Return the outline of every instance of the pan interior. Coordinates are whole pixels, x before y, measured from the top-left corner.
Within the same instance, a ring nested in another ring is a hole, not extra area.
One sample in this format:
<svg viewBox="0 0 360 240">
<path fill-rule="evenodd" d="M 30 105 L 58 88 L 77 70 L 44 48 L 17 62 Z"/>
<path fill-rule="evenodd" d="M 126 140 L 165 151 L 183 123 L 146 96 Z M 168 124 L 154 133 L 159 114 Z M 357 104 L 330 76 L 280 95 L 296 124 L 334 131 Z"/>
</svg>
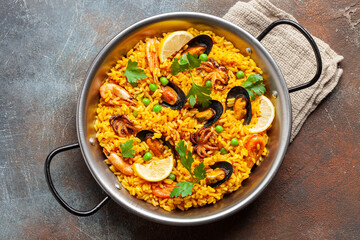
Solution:
<svg viewBox="0 0 360 240">
<path fill-rule="evenodd" d="M 97 56 L 88 71 L 78 103 L 77 116 L 77 123 L 78 137 L 83 155 L 89 169 L 98 183 L 111 198 L 126 209 L 150 220 L 173 225 L 190 225 L 208 223 L 225 217 L 243 208 L 255 199 L 263 190 L 275 175 L 283 159 L 289 140 L 291 125 L 291 108 L 289 96 L 283 77 L 277 65 L 267 51 L 256 39 L 240 28 L 220 18 L 198 13 L 169 13 L 146 19 L 126 29 L 113 38 L 101 51 Z M 130 195 L 124 188 L 117 189 L 121 185 L 103 161 L 105 157 L 96 139 L 94 125 L 97 105 L 99 101 L 99 89 L 109 70 L 115 63 L 117 59 L 124 55 L 139 41 L 147 37 L 160 36 L 164 32 L 186 30 L 191 27 L 201 30 L 210 30 L 232 42 L 245 56 L 247 47 L 252 49 L 252 57 L 264 72 L 263 76 L 266 82 L 267 94 L 276 108 L 276 116 L 271 129 L 268 133 L 270 138 L 268 146 L 270 153 L 260 166 L 255 168 L 249 179 L 245 180 L 242 187 L 237 191 L 226 196 L 214 205 L 210 205 L 200 208 L 193 208 L 185 212 L 180 211 L 166 212 L 159 207 L 155 207 Z M 270 96 L 276 91 L 277 98 Z M 94 140 L 95 144 L 90 144 L 90 139 Z"/>
</svg>

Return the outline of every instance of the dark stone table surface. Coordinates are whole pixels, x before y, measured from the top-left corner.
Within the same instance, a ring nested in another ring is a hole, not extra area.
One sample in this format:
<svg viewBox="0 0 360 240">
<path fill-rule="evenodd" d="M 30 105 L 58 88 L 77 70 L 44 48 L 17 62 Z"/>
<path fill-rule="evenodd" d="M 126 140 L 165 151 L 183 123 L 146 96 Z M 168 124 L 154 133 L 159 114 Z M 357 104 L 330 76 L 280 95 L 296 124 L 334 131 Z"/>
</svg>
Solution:
<svg viewBox="0 0 360 240">
<path fill-rule="evenodd" d="M 252 239 L 360 239 L 360 170 L 359 166 L 360 144 L 359 98 L 360 94 L 360 62 L 359 53 L 360 3 L 356 0 L 271 0 L 275 5 L 290 13 L 311 33 L 327 42 L 336 52 L 344 56 L 341 66 L 344 72 L 337 87 L 321 103 L 309 117 L 295 140 L 289 147 L 283 163 L 275 178 L 259 198 L 244 210 L 216 223 L 191 227 L 173 227 L 150 222 L 128 212 L 112 201 L 93 216 L 82 218 L 71 215 L 58 204 L 49 191 L 44 177 L 43 166 L 47 154 L 56 147 L 77 141 L 75 118 L 77 100 L 87 69 L 98 52 L 113 36 L 128 26 L 142 19 L 161 13 L 177 11 L 198 11 L 222 17 L 237 0 L 217 1 L 196 0 L 172 1 L 138 0 L 126 1 L 104 0 L 100 1 L 40 0 L 0 0 L 0 108 L 0 239 Z M 103 198 L 104 194 L 89 172 L 78 150 L 73 150 L 55 158 L 52 167 L 55 184 L 65 199 L 76 208 L 88 208 Z"/>
</svg>

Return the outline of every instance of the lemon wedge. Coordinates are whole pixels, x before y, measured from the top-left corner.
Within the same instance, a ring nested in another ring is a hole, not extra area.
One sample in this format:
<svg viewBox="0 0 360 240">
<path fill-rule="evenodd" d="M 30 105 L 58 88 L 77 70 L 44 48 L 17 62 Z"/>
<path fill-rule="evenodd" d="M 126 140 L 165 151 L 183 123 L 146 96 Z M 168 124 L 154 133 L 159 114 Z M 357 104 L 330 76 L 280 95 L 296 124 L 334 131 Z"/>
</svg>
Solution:
<svg viewBox="0 0 360 240">
<path fill-rule="evenodd" d="M 152 182 L 157 182 L 162 180 L 166 178 L 171 172 L 174 166 L 174 162 L 172 156 L 169 157 L 161 160 L 153 161 L 147 165 L 145 166 L 141 164 L 137 163 L 134 164 L 134 169 L 137 174 L 142 178 L 147 181 Z"/>
<path fill-rule="evenodd" d="M 189 32 L 183 31 L 176 31 L 166 36 L 161 42 L 160 47 L 159 46 L 160 52 L 159 57 L 161 62 L 164 62 L 167 58 L 171 56 L 182 48 L 185 44 L 189 42 L 193 37 Z"/>
<path fill-rule="evenodd" d="M 251 128 L 249 130 L 250 133 L 258 133 L 267 130 L 270 126 L 274 119 L 275 115 L 275 109 L 273 105 L 269 99 L 263 95 L 261 95 L 260 98 L 260 107 L 259 112 L 260 110 L 260 116 L 258 119 L 257 123 Z"/>
</svg>

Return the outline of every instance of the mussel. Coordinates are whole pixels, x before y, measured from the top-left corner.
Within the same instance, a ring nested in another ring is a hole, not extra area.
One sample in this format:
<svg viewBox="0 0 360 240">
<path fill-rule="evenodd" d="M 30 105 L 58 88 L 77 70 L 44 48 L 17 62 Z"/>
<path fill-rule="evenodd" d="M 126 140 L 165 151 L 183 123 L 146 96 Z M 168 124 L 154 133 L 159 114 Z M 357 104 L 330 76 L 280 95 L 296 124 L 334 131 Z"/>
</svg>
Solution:
<svg viewBox="0 0 360 240">
<path fill-rule="evenodd" d="M 252 116 L 251 103 L 249 95 L 246 89 L 240 86 L 236 86 L 231 89 L 228 94 L 226 100 L 226 109 L 233 109 L 236 118 L 240 120 L 240 119 L 244 119 L 244 125 L 248 125 L 250 123 Z"/>
<path fill-rule="evenodd" d="M 215 188 L 219 186 L 228 180 L 231 176 L 233 172 L 233 166 L 229 162 L 221 161 L 223 162 L 218 162 L 213 165 L 212 165 L 209 167 L 215 170 L 213 171 L 208 174 L 207 175 L 206 180 L 209 186 L 213 188 Z"/>
<path fill-rule="evenodd" d="M 160 157 L 162 154 L 164 150 L 163 148 L 163 144 L 165 144 L 172 152 L 175 157 L 176 155 L 175 147 L 169 142 L 168 141 L 167 142 L 163 136 L 160 138 L 161 142 L 157 139 L 152 139 L 152 138 L 154 135 L 154 131 L 148 130 L 142 130 L 137 133 L 136 136 L 138 138 L 142 141 L 145 141 L 148 145 L 150 149 L 154 154 L 155 156 Z"/>
<path fill-rule="evenodd" d="M 183 54 L 188 53 L 200 55 L 200 54 L 204 53 L 208 55 L 210 52 L 212 48 L 213 44 L 212 38 L 209 36 L 204 34 L 196 36 L 187 43 L 188 47 L 184 52 Z"/>
<path fill-rule="evenodd" d="M 206 128 L 210 126 L 216 122 L 221 116 L 223 112 L 223 107 L 221 103 L 219 101 L 215 100 L 210 100 L 211 104 L 207 107 L 206 108 L 200 107 L 198 107 L 199 111 L 195 116 L 198 120 L 203 121 L 207 120 L 203 127 Z"/>
<path fill-rule="evenodd" d="M 186 96 L 182 89 L 175 84 L 171 82 L 169 82 L 166 86 L 162 86 L 162 89 L 163 93 L 162 98 L 163 102 L 160 104 L 166 107 L 169 107 L 174 110 L 178 110 L 183 108 L 186 102 Z"/>
</svg>

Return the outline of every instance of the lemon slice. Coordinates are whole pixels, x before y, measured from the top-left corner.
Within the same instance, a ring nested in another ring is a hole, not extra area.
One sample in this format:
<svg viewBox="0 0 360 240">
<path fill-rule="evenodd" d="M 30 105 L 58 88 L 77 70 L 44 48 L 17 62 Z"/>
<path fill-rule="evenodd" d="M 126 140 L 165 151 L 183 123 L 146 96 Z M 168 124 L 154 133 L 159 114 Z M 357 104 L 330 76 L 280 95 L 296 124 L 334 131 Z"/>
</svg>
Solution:
<svg viewBox="0 0 360 240">
<path fill-rule="evenodd" d="M 270 100 L 266 97 L 262 95 L 261 97 L 260 95 L 260 117 L 259 117 L 257 122 L 254 127 L 250 128 L 249 131 L 251 133 L 258 133 L 267 130 L 270 126 L 274 119 L 275 115 L 275 110 L 273 105 Z"/>
<path fill-rule="evenodd" d="M 162 180 L 166 178 L 171 172 L 173 168 L 174 164 L 173 157 L 171 156 L 169 157 L 161 160 L 153 161 L 147 165 L 145 166 L 141 164 L 137 163 L 134 164 L 134 169 L 137 174 L 142 178 L 147 181 L 152 182 L 157 182 Z"/>
<path fill-rule="evenodd" d="M 176 31 L 166 36 L 161 42 L 160 47 L 159 46 L 160 52 L 159 56 L 161 62 L 164 62 L 167 58 L 171 56 L 182 48 L 185 44 L 189 42 L 193 37 L 189 32 L 183 31 Z"/>
</svg>

